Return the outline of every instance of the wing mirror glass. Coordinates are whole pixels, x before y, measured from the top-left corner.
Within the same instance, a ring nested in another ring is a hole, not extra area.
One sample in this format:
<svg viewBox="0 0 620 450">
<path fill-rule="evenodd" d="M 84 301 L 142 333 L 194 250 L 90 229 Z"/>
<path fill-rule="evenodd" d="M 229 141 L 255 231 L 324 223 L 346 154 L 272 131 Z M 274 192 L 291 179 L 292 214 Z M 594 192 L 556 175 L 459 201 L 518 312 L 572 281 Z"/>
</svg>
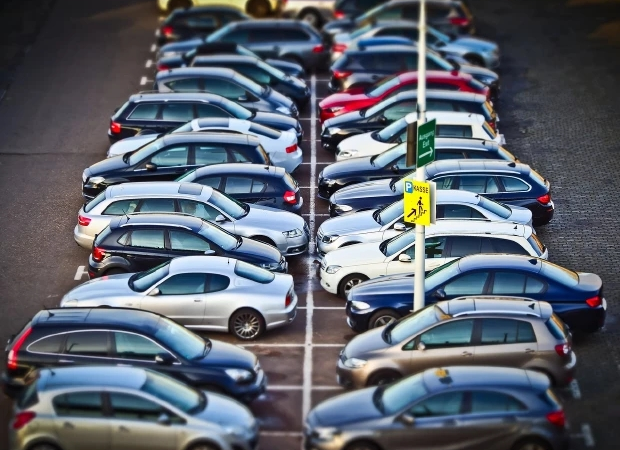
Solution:
<svg viewBox="0 0 620 450">
<path fill-rule="evenodd" d="M 206 250 L 204 253 L 204 255 L 214 255 L 215 253 L 215 251 L 210 249 L 211 250 Z"/>
<path fill-rule="evenodd" d="M 400 171 L 398 165 L 395 165 L 391 166 L 392 173 L 393 171 L 395 174 L 399 174 Z"/>
<path fill-rule="evenodd" d="M 417 350 L 424 351 L 426 348 L 426 346 L 424 342 L 420 341 L 416 346 Z"/>
<path fill-rule="evenodd" d="M 446 294 L 444 290 L 442 289 L 437 289 L 433 295 L 437 298 L 440 299 L 444 299 L 446 298 Z"/>
<path fill-rule="evenodd" d="M 385 116 L 381 116 L 378 118 L 378 122 L 382 124 L 387 124 L 388 121 L 386 117 Z"/>
<path fill-rule="evenodd" d="M 400 416 L 400 420 L 403 424 L 407 426 L 411 426 L 415 423 L 415 419 L 414 416 L 408 413 L 405 413 Z"/>
<path fill-rule="evenodd" d="M 406 231 L 407 227 L 402 223 L 400 222 L 398 222 L 394 224 L 394 230 L 397 231 L 401 232 Z"/>
<path fill-rule="evenodd" d="M 245 102 L 248 101 L 248 97 L 246 95 L 242 95 L 237 98 L 237 101 L 241 102 Z"/>
<path fill-rule="evenodd" d="M 222 223 L 220 222 L 225 222 L 226 220 L 226 218 L 222 215 L 221 214 L 217 216 L 216 215 L 215 222 Z"/>
<path fill-rule="evenodd" d="M 148 171 L 156 171 L 157 169 L 157 165 L 153 163 L 148 163 L 145 165 L 145 169 Z"/>
<path fill-rule="evenodd" d="M 171 417 L 167 414 L 165 413 L 161 413 L 157 420 L 157 423 L 161 425 L 171 425 L 172 421 Z"/>
<path fill-rule="evenodd" d="M 149 292 L 148 295 L 151 296 L 156 296 L 160 294 L 160 290 L 157 288 L 155 288 Z"/>
<path fill-rule="evenodd" d="M 162 353 L 155 356 L 155 361 L 157 364 L 164 365 L 170 365 L 174 362 L 174 358 L 169 354 L 165 353 Z"/>
<path fill-rule="evenodd" d="M 411 261 L 411 257 L 408 255 L 404 253 L 403 253 L 399 255 L 399 261 L 405 263 L 410 263 Z"/>
</svg>

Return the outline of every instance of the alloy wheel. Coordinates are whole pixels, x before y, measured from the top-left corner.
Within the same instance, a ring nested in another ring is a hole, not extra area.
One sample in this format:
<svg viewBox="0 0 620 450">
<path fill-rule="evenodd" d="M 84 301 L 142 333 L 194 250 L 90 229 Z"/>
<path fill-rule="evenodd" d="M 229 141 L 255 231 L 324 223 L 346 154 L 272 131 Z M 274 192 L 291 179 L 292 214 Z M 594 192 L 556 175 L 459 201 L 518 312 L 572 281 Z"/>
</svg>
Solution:
<svg viewBox="0 0 620 450">
<path fill-rule="evenodd" d="M 236 335 L 243 339 L 251 339 L 255 337 L 259 334 L 261 326 L 260 319 L 254 314 L 249 312 L 245 312 L 238 315 L 235 319 L 233 324 L 233 328 Z"/>
</svg>

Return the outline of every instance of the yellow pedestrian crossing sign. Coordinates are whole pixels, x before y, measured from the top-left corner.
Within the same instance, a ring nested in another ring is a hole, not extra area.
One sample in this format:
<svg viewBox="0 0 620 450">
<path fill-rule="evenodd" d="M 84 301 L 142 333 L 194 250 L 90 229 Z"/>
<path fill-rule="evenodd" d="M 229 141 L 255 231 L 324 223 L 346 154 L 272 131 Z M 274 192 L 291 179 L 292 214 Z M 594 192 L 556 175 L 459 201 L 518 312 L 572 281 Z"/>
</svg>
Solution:
<svg viewBox="0 0 620 450">
<path fill-rule="evenodd" d="M 434 183 L 424 181 L 404 180 L 404 221 L 427 226 L 435 222 Z"/>
</svg>

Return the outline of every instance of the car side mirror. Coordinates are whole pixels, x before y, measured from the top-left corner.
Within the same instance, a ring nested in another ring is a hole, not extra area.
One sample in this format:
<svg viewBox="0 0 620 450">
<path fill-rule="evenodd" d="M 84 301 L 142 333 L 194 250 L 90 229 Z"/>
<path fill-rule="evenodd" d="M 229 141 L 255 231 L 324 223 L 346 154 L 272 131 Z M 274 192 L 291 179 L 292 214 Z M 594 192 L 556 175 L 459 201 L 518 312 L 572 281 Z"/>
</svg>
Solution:
<svg viewBox="0 0 620 450">
<path fill-rule="evenodd" d="M 406 227 L 403 223 L 399 222 L 398 222 L 394 224 L 394 230 L 397 231 L 401 232 L 406 231 L 407 228 Z"/>
<path fill-rule="evenodd" d="M 214 255 L 215 253 L 215 251 L 211 249 L 204 251 L 204 255 Z"/>
<path fill-rule="evenodd" d="M 157 165 L 153 163 L 146 163 L 145 168 L 148 171 L 156 171 L 157 169 Z"/>
<path fill-rule="evenodd" d="M 225 216 L 221 215 L 216 216 L 215 221 L 215 222 L 219 223 L 227 221 L 226 220 Z"/>
<path fill-rule="evenodd" d="M 164 353 L 155 356 L 155 362 L 160 365 L 171 365 L 174 361 L 174 359 L 170 354 Z"/>
<path fill-rule="evenodd" d="M 424 342 L 420 341 L 417 345 L 416 348 L 417 350 L 424 351 L 426 348 L 426 346 Z"/>
<path fill-rule="evenodd" d="M 437 289 L 433 295 L 436 298 L 440 299 L 444 299 L 446 298 L 446 294 L 444 290 L 442 289 Z"/>
<path fill-rule="evenodd" d="M 398 165 L 395 165 L 391 166 L 392 173 L 393 171 L 395 174 L 399 174 L 400 172 Z"/>
<path fill-rule="evenodd" d="M 160 294 L 160 290 L 157 288 L 155 288 L 149 292 L 148 295 L 149 296 L 158 296 Z"/>
<path fill-rule="evenodd" d="M 246 95 L 242 95 L 237 98 L 237 101 L 242 102 L 249 101 L 247 96 Z"/>
<path fill-rule="evenodd" d="M 167 425 L 165 426 L 171 425 L 172 421 L 171 417 L 167 414 L 164 412 L 165 413 L 161 413 L 157 420 L 157 423 L 161 425 Z"/>
<path fill-rule="evenodd" d="M 381 116 L 378 118 L 378 122 L 381 124 L 387 124 L 388 120 L 385 116 Z"/>
<path fill-rule="evenodd" d="M 403 413 L 399 418 L 401 422 L 402 423 L 407 426 L 411 426 L 414 425 L 415 421 L 415 420 L 414 416 L 408 413 Z"/>
<path fill-rule="evenodd" d="M 407 263 L 411 263 L 411 257 L 408 255 L 404 253 L 401 253 L 398 258 L 400 262 Z"/>
</svg>

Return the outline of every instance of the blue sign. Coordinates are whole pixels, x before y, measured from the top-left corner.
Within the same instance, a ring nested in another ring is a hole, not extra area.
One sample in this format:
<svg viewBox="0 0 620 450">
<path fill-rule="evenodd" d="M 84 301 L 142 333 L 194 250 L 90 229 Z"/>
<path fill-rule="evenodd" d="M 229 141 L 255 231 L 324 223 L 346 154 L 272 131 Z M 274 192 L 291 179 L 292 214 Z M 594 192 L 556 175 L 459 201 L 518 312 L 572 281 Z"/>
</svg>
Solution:
<svg viewBox="0 0 620 450">
<path fill-rule="evenodd" d="M 411 181 L 405 181 L 405 193 L 409 193 L 409 194 L 413 193 L 413 182 Z"/>
</svg>

